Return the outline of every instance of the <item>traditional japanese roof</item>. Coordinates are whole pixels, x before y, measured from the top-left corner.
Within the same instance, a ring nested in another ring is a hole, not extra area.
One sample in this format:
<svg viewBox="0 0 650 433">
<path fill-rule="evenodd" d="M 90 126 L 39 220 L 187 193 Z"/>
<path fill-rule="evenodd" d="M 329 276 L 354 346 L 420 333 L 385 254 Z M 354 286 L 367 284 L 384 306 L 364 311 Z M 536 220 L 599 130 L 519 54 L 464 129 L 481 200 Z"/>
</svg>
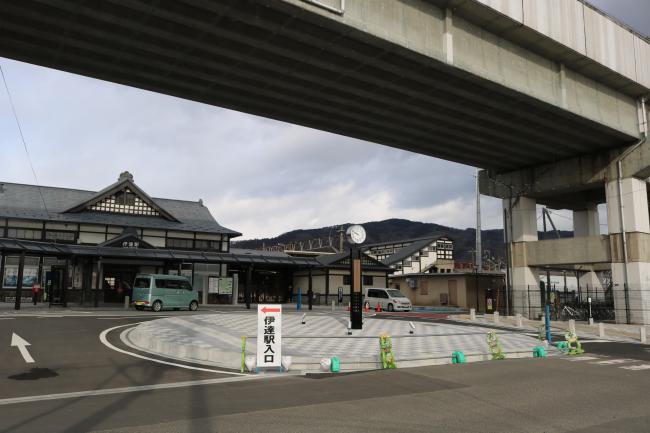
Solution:
<svg viewBox="0 0 650 433">
<path fill-rule="evenodd" d="M 338 254 L 327 254 L 316 257 L 316 259 L 322 266 L 332 268 L 350 268 L 350 262 L 349 260 L 350 254 L 349 250 Z M 362 253 L 362 266 L 367 269 L 391 271 L 393 270 L 381 262 L 371 257 L 364 253 Z"/>
<path fill-rule="evenodd" d="M 83 200 L 64 211 L 73 213 L 91 210 L 96 210 L 96 205 L 105 200 L 111 199 L 116 193 L 128 190 L 133 193 L 147 206 L 154 212 L 158 214 L 162 217 L 169 220 L 178 222 L 178 220 L 161 206 L 157 203 L 147 194 L 134 183 L 132 175 L 128 171 L 120 174 L 118 181 L 98 192 L 91 197 Z"/>
<path fill-rule="evenodd" d="M 11 183 L 0 183 L 0 218 L 13 218 L 68 223 L 79 223 L 111 225 L 126 227 L 187 231 L 220 234 L 227 234 L 232 237 L 241 236 L 239 232 L 221 226 L 201 202 L 150 197 L 134 184 L 132 178 L 122 179 L 99 192 L 83 190 Z M 94 211 L 87 208 L 114 192 L 127 186 L 147 204 L 158 211 L 160 215 L 136 215 L 132 214 Z"/>
<path fill-rule="evenodd" d="M 448 236 L 440 235 L 421 238 L 401 240 L 390 241 L 379 243 L 364 245 L 364 250 L 367 251 L 371 248 L 386 245 L 386 246 L 394 244 L 405 243 L 409 244 L 400 248 L 392 255 L 382 260 L 382 263 L 388 266 L 395 264 L 412 256 L 432 243 L 441 240 L 451 240 Z"/>
</svg>

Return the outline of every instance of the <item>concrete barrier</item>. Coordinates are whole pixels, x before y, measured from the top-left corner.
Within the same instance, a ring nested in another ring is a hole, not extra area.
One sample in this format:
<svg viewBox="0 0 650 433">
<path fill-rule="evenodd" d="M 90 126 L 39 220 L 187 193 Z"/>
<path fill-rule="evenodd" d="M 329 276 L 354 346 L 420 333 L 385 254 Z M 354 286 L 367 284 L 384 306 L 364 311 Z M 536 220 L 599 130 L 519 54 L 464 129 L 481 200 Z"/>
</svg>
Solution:
<svg viewBox="0 0 650 433">
<path fill-rule="evenodd" d="M 471 308 L 470 311 L 470 320 L 475 321 L 476 319 L 476 310 L 473 308 Z"/>
<path fill-rule="evenodd" d="M 499 323 L 499 313 L 500 312 L 496 311 L 493 313 L 494 319 L 494 323 L 497 324 Z"/>
<path fill-rule="evenodd" d="M 522 315 L 518 313 L 517 315 L 516 313 L 516 326 L 520 328 L 523 327 L 523 320 Z"/>
</svg>

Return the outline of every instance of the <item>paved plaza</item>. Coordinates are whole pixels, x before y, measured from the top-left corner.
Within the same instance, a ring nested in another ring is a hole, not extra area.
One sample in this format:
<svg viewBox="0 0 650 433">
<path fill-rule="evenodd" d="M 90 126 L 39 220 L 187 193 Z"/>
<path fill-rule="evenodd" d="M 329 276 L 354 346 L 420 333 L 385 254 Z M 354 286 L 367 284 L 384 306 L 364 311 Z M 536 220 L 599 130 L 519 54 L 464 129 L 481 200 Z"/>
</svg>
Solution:
<svg viewBox="0 0 650 433">
<path fill-rule="evenodd" d="M 398 366 L 410 366 L 449 363 L 452 352 L 458 350 L 463 351 L 469 361 L 484 360 L 490 357 L 485 335 L 491 330 L 486 327 L 414 322 L 414 334 L 408 333 L 411 329 L 409 322 L 365 317 L 363 330 L 355 330 L 352 335 L 347 335 L 347 316 L 343 314 L 331 314 L 317 313 L 307 315 L 305 324 L 301 323 L 301 314 L 292 313 L 283 315 L 282 344 L 283 356 L 292 355 L 294 368 L 302 370 L 316 370 L 321 358 L 337 356 L 341 359 L 343 370 L 371 369 L 379 367 L 378 335 L 384 334 L 391 335 Z M 225 312 L 217 314 L 166 318 L 143 323 L 122 333 L 122 340 L 128 345 L 141 350 L 181 360 L 235 369 L 241 366 L 241 336 L 247 336 L 246 355 L 255 355 L 257 316 L 253 313 Z M 532 356 L 532 349 L 540 343 L 535 338 L 518 332 L 498 331 L 499 339 L 504 352 L 510 357 Z"/>
</svg>

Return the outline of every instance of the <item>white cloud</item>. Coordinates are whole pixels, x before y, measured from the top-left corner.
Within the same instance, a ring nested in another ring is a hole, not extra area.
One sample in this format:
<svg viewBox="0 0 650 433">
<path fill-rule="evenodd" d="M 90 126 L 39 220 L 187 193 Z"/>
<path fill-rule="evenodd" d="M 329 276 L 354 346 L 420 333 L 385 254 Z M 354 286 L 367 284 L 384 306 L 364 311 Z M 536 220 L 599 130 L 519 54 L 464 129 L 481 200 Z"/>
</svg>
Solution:
<svg viewBox="0 0 650 433">
<path fill-rule="evenodd" d="M 121 171 L 129 170 L 143 189 L 153 196 L 194 200 L 202 198 L 220 224 L 244 233 L 244 238 L 273 236 L 297 228 L 309 228 L 398 217 L 464 228 L 474 225 L 474 169 L 469 167 L 349 138 L 66 73 L 7 60 L 1 60 L 41 184 L 95 190 L 102 188 L 115 180 Z M 5 164 L 2 181 L 34 183 L 5 95 L 0 93 L 0 143 L 3 155 L 10 155 L 11 164 Z M 501 216 L 488 199 L 484 214 L 484 228 L 501 226 Z"/>
</svg>

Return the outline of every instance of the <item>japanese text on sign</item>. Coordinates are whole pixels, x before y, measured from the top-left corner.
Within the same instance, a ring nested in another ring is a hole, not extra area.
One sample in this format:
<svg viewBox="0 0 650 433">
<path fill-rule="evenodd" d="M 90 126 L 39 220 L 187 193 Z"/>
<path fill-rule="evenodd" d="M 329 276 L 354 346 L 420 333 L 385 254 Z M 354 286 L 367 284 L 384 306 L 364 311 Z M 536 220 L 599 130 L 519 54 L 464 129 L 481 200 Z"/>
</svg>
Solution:
<svg viewBox="0 0 650 433">
<path fill-rule="evenodd" d="M 281 316 L 282 310 L 281 305 L 258 305 L 257 363 L 257 367 L 281 367 Z"/>
</svg>

